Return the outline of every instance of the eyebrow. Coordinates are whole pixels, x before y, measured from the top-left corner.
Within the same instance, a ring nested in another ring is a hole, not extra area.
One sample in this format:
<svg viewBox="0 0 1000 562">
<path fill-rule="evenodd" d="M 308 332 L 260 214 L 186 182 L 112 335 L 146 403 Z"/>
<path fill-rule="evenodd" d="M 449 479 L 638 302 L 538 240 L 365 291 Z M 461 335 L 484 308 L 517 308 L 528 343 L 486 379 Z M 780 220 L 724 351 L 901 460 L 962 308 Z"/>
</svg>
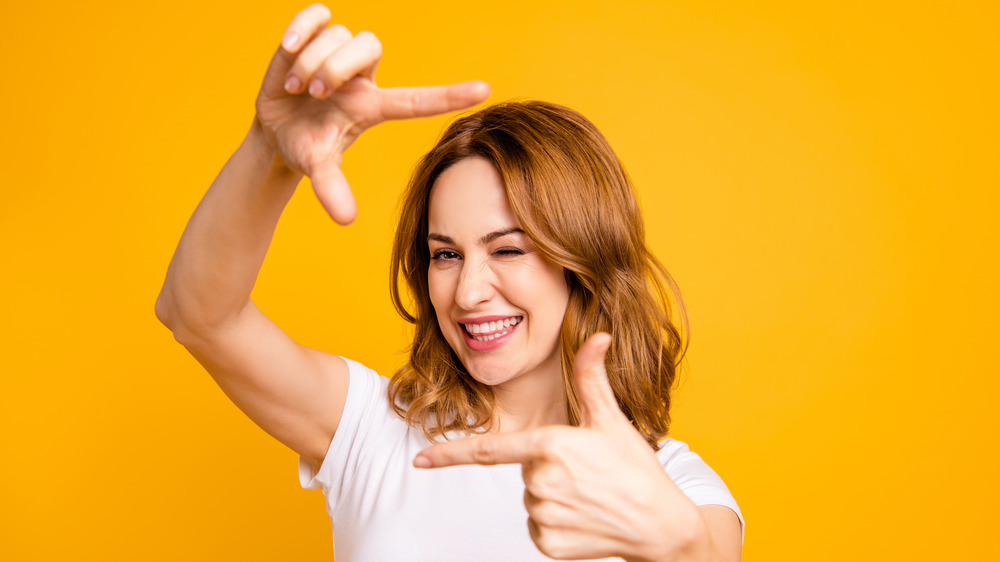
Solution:
<svg viewBox="0 0 1000 562">
<path fill-rule="evenodd" d="M 493 231 L 483 236 L 479 239 L 479 243 L 484 245 L 504 236 L 520 233 L 523 234 L 523 230 L 517 227 L 510 227 L 510 228 Z M 454 240 L 451 237 L 435 233 L 429 233 L 427 237 L 428 240 L 433 240 L 448 244 L 455 244 Z"/>
</svg>

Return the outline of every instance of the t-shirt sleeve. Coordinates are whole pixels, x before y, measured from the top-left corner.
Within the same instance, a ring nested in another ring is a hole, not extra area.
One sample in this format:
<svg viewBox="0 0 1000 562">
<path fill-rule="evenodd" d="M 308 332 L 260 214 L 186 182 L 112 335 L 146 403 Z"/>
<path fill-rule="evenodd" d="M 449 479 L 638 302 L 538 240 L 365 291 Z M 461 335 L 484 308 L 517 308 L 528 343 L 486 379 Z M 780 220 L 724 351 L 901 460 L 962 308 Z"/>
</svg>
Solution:
<svg viewBox="0 0 1000 562">
<path fill-rule="evenodd" d="M 326 456 L 318 470 L 302 458 L 299 458 L 299 480 L 302 487 L 308 489 L 321 489 L 328 499 L 329 507 L 336 504 L 345 483 L 350 482 L 359 463 L 359 456 L 364 454 L 363 444 L 373 427 L 378 426 L 390 412 L 385 395 L 387 380 L 380 376 L 374 371 L 354 361 L 345 358 L 349 368 L 349 385 L 344 410 Z"/>
<path fill-rule="evenodd" d="M 697 454 L 690 450 L 687 444 L 671 439 L 667 439 L 657 454 L 667 473 L 674 482 L 696 506 L 711 505 L 721 505 L 732 509 L 739 518 L 742 530 L 744 527 L 744 518 L 735 499 L 719 475 Z"/>
</svg>

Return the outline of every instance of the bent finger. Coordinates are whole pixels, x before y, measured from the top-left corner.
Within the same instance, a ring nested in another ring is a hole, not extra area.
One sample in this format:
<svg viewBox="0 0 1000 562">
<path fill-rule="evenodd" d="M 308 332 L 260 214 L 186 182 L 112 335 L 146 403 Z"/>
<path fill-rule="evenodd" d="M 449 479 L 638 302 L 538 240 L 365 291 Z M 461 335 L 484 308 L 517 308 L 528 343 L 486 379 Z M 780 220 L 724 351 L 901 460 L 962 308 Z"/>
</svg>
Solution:
<svg viewBox="0 0 1000 562">
<path fill-rule="evenodd" d="M 487 83 L 480 81 L 472 81 L 452 85 L 423 87 L 391 88 L 380 90 L 380 106 L 383 119 L 403 119 L 430 116 L 469 108 L 484 101 L 490 95 L 490 88 Z"/>
<path fill-rule="evenodd" d="M 315 74 L 322 68 L 324 61 L 340 48 L 352 39 L 352 34 L 345 26 L 337 24 L 323 30 L 313 39 L 302 50 L 287 73 L 285 85 L 288 93 L 298 93 L 304 90 L 306 86 L 310 84 Z"/>
<path fill-rule="evenodd" d="M 297 53 L 313 36 L 328 24 L 332 16 L 329 9 L 323 4 L 317 3 L 309 6 L 301 11 L 293 17 L 282 38 L 281 46 L 284 51 L 289 54 Z"/>
<path fill-rule="evenodd" d="M 602 559 L 614 556 L 622 551 L 622 542 L 603 534 L 597 535 L 576 530 L 542 525 L 530 518 L 528 522 L 529 536 L 541 553 L 553 559 L 564 560 Z"/>
<path fill-rule="evenodd" d="M 601 531 L 587 520 L 586 513 L 558 501 L 531 499 L 525 497 L 525 506 L 530 518 L 540 530 L 549 529 L 571 529 L 593 531 Z"/>
<path fill-rule="evenodd" d="M 310 92 L 314 97 L 323 98 L 327 97 L 357 75 L 368 74 L 370 69 L 377 63 L 382 53 L 382 45 L 376 36 L 368 31 L 361 31 L 325 58 L 313 77 Z M 313 86 L 318 80 L 323 87 L 322 93 L 314 93 Z"/>
</svg>

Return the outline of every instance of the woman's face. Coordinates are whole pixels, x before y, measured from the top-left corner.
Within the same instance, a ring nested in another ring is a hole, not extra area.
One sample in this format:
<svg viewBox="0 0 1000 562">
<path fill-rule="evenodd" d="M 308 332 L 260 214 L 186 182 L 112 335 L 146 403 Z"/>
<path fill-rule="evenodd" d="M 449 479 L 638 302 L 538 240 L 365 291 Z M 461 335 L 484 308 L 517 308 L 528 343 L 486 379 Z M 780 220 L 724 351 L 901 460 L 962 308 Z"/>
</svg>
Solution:
<svg viewBox="0 0 1000 562">
<path fill-rule="evenodd" d="M 551 376 L 561 377 L 559 342 L 561 327 L 569 296 L 563 268 L 548 261 L 538 252 L 520 226 L 508 203 L 500 175 L 490 161 L 474 156 L 455 163 L 439 176 L 430 192 L 428 245 L 431 256 L 428 278 L 430 296 L 441 331 L 467 370 L 477 381 L 490 385 L 502 385 L 516 380 L 519 387 L 530 389 L 532 380 L 552 382 Z"/>
</svg>

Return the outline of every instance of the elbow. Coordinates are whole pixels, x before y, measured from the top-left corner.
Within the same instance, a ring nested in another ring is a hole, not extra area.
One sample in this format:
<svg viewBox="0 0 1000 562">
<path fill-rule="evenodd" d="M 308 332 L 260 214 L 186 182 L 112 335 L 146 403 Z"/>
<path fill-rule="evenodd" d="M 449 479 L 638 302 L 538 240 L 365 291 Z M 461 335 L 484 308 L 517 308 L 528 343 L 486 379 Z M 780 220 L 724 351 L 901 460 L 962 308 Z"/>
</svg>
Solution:
<svg viewBox="0 0 1000 562">
<path fill-rule="evenodd" d="M 158 296 L 154 308 L 156 317 L 166 328 L 170 330 L 176 342 L 188 349 L 197 348 L 212 340 L 218 331 L 218 324 L 206 323 L 203 318 L 190 313 L 192 307 L 181 305 L 175 301 L 164 288 Z"/>
<path fill-rule="evenodd" d="M 157 319 L 165 326 L 173 331 L 171 324 L 172 318 L 171 309 L 164 291 L 161 290 L 155 302 L 155 314 Z"/>
<path fill-rule="evenodd" d="M 167 329 L 171 331 L 175 341 L 187 348 L 194 339 L 190 331 L 185 329 L 184 323 L 180 320 L 169 299 L 161 292 L 156 301 L 155 306 L 155 313 L 156 317 Z"/>
<path fill-rule="evenodd" d="M 177 342 L 187 347 L 186 341 L 191 339 L 187 332 L 183 319 L 183 315 L 179 314 L 172 300 L 167 294 L 164 289 L 158 296 L 156 301 L 154 310 L 156 317 L 172 334 Z"/>
</svg>

